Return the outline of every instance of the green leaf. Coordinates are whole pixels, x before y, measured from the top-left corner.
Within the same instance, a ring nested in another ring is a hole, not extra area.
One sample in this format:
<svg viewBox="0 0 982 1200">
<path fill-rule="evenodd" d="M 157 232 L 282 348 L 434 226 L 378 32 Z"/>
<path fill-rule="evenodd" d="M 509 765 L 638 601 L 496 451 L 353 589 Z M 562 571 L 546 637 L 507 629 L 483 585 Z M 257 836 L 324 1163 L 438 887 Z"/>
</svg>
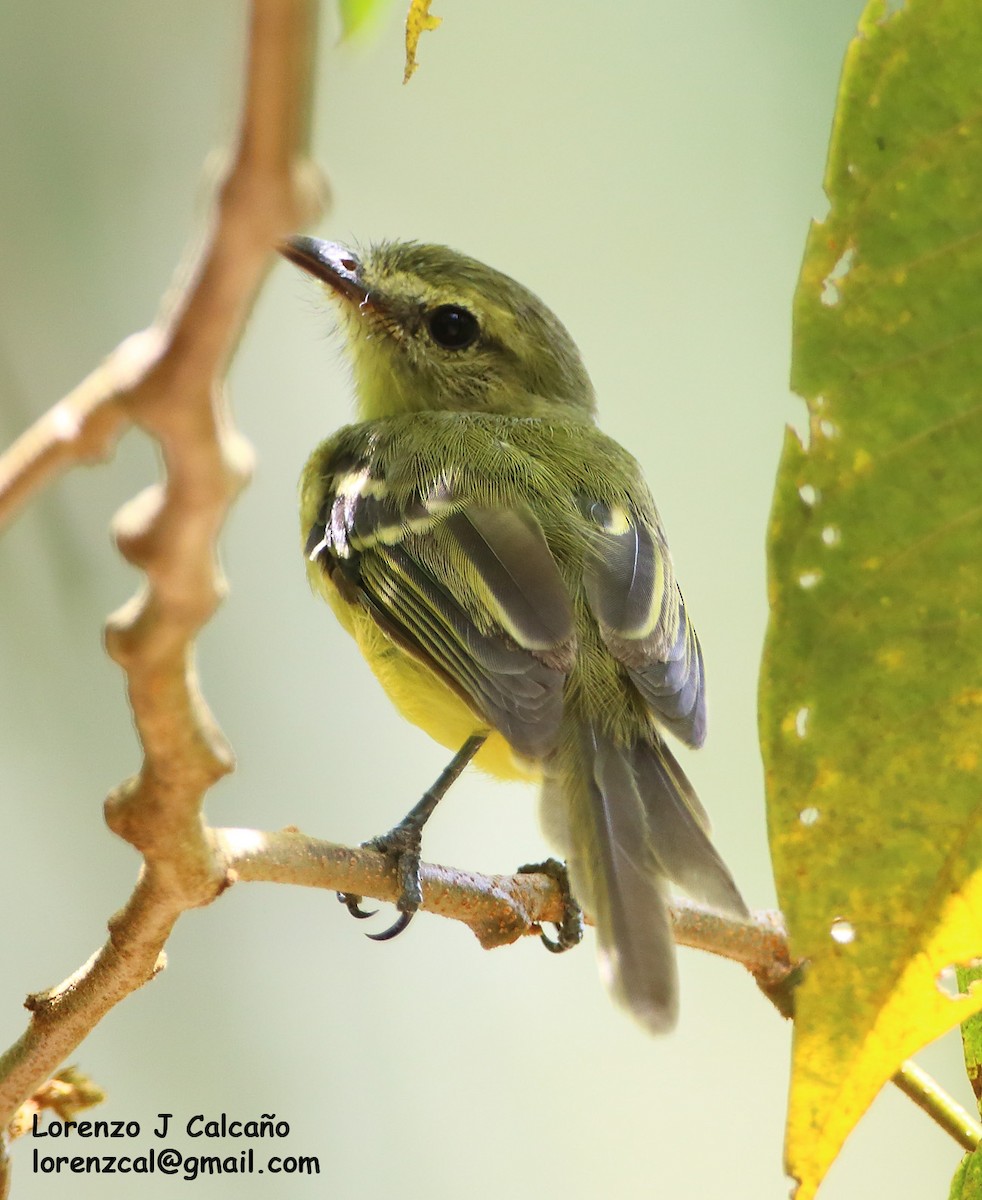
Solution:
<svg viewBox="0 0 982 1200">
<path fill-rule="evenodd" d="M 787 1147 L 788 1168 L 801 1180 L 798 1200 L 810 1197 L 854 1124 L 903 1059 L 982 1006 L 981 993 L 951 1000 L 935 986 L 940 970 L 982 952 L 982 529 L 982 8 L 975 0 L 911 0 L 904 5 L 870 2 L 844 68 L 825 182 L 831 212 L 811 228 L 795 300 L 793 386 L 809 404 L 809 444 L 789 433 L 781 462 L 769 533 L 771 614 L 761 678 L 761 724 L 774 868 L 795 954 L 811 961 L 797 1001 Z"/>
<path fill-rule="evenodd" d="M 392 7 L 392 0 L 338 0 L 338 5 L 342 28 L 342 38 L 357 36 L 371 32 L 380 22 Z"/>
<path fill-rule="evenodd" d="M 982 1114 L 982 1013 L 978 1013 L 963 1022 L 961 1032 L 967 1077 L 975 1095 L 980 1114 Z M 973 983 L 982 979 L 982 963 L 974 962 L 968 966 L 955 968 L 958 987 L 961 993 L 968 993 Z"/>
<path fill-rule="evenodd" d="M 954 1175 L 949 1195 L 949 1200 L 982 1200 L 982 1150 L 977 1150 L 963 1158 Z"/>
</svg>

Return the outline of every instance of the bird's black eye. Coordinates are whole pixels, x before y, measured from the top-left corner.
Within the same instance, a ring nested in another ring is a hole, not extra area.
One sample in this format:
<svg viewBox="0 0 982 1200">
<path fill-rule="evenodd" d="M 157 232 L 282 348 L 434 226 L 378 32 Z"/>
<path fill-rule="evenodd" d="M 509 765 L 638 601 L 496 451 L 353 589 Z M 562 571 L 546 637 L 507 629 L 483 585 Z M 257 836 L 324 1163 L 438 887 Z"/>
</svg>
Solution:
<svg viewBox="0 0 982 1200">
<path fill-rule="evenodd" d="M 440 347 L 450 350 L 460 350 L 471 346 L 477 339 L 480 333 L 480 328 L 476 317 L 466 308 L 449 304 L 437 307 L 427 315 L 426 322 L 431 337 Z"/>
</svg>

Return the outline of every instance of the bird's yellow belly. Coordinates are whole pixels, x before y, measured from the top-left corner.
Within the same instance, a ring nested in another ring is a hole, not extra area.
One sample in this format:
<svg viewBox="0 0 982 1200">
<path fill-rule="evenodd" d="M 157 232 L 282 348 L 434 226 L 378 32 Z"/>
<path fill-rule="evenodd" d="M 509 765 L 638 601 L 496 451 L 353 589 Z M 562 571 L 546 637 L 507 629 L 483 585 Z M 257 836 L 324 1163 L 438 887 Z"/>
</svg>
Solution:
<svg viewBox="0 0 982 1200">
<path fill-rule="evenodd" d="M 489 728 L 440 677 L 404 650 L 383 632 L 366 611 L 345 601 L 332 586 L 321 587 L 341 623 L 355 639 L 361 651 L 397 709 L 405 718 L 425 731 L 437 742 L 455 752 L 475 733 L 484 731 Z M 538 764 L 517 754 L 501 734 L 492 730 L 474 760 L 475 765 L 500 779 L 537 780 L 541 774 Z"/>
</svg>

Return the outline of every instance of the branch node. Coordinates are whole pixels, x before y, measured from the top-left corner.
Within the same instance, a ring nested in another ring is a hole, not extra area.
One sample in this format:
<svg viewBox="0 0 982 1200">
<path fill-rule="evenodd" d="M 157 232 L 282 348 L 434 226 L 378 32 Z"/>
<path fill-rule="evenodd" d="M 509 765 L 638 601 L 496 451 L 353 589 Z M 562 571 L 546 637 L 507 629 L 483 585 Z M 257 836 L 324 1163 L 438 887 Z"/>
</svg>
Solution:
<svg viewBox="0 0 982 1200">
<path fill-rule="evenodd" d="M 136 567 L 143 567 L 152 555 L 153 547 L 152 537 L 155 523 L 165 501 L 164 488 L 159 482 L 147 487 L 120 507 L 112 519 L 111 534 L 115 544 L 124 558 Z"/>
</svg>

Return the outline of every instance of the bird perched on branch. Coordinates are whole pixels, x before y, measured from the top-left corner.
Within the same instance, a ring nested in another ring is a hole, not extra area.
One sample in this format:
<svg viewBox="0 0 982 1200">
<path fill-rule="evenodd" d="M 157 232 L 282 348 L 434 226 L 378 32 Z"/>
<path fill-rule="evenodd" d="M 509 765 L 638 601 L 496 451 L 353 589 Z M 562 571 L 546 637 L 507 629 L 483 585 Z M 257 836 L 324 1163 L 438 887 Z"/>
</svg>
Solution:
<svg viewBox="0 0 982 1200">
<path fill-rule="evenodd" d="M 707 814 L 665 741 L 666 732 L 695 747 L 706 736 L 703 661 L 651 495 L 635 459 L 596 427 L 594 391 L 575 344 L 557 318 L 528 290 L 500 272 L 442 246 L 389 241 L 360 254 L 335 243 L 297 236 L 280 247 L 286 257 L 326 285 L 339 310 L 353 366 L 359 422 L 342 429 L 313 451 L 301 478 L 301 523 L 309 578 L 356 641 L 399 711 L 456 754 L 447 771 L 404 821 L 374 843 L 398 858 L 403 889 L 397 933 L 419 905 L 419 830 L 438 799 L 470 758 L 495 776 L 541 779 L 543 826 L 565 855 L 573 894 L 595 919 L 602 969 L 615 996 L 652 1032 L 670 1028 L 677 1016 L 677 974 L 666 897 L 669 882 L 728 914 L 747 913 L 730 873 L 709 839 Z M 558 948 L 577 938 L 567 921 Z"/>
</svg>

